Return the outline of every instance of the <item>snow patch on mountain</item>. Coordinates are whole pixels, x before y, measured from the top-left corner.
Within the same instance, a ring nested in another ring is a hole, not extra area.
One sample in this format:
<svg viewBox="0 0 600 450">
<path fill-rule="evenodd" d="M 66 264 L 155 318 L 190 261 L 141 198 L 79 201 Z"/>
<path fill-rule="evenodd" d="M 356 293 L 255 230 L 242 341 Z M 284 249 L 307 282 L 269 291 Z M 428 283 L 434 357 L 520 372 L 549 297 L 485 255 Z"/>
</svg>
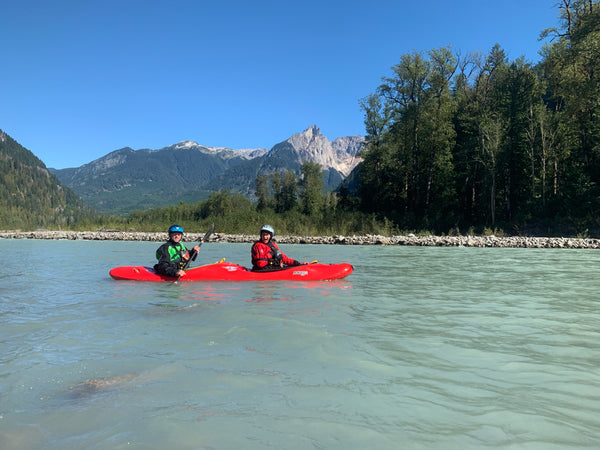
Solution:
<svg viewBox="0 0 600 450">
<path fill-rule="evenodd" d="M 224 158 L 239 157 L 246 159 L 252 159 L 268 153 L 268 149 L 258 148 L 260 149 L 241 149 L 237 150 L 226 147 L 213 147 L 201 145 L 191 140 L 185 140 L 166 148 L 181 149 L 190 149 L 213 155 L 218 155 Z"/>
</svg>

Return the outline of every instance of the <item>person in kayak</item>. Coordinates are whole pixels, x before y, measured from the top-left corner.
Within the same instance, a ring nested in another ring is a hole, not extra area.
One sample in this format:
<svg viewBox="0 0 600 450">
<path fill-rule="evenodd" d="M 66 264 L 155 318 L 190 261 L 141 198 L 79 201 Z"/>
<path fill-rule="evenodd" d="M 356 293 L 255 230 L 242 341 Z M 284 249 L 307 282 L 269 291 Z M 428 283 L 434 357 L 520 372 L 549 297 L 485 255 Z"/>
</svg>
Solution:
<svg viewBox="0 0 600 450">
<path fill-rule="evenodd" d="M 195 260 L 199 251 L 199 246 L 193 247 L 192 254 L 187 250 L 185 246 L 181 241 L 183 237 L 183 228 L 178 225 L 173 225 L 168 229 L 169 240 L 158 248 L 155 255 L 159 262 L 154 266 L 154 270 L 158 273 L 166 276 L 175 277 L 181 277 L 185 276 L 185 272 L 183 268 L 189 259 Z"/>
<path fill-rule="evenodd" d="M 274 228 L 270 225 L 264 225 L 260 231 L 260 239 L 253 244 L 251 251 L 253 271 L 265 271 L 281 269 L 287 266 L 297 266 L 307 264 L 307 262 L 299 262 L 286 256 L 281 251 L 277 245 L 272 239 L 274 235 Z"/>
</svg>

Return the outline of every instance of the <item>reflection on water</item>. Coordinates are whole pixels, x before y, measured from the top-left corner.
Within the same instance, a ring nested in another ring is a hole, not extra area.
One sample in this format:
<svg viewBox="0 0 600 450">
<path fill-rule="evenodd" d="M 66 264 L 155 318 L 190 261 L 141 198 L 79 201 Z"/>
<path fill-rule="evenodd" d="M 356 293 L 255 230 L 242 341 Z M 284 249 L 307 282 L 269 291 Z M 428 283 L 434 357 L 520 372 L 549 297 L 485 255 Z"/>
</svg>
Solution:
<svg viewBox="0 0 600 450">
<path fill-rule="evenodd" d="M 145 263 L 154 252 L 154 243 L 50 241 L 0 241 L 0 247 L 7 255 L 31 248 L 49 257 L 30 272 L 6 265 L 11 288 L 0 287 L 0 449 L 68 448 L 328 448 L 596 448 L 600 438 L 600 309 L 597 304 L 599 253 L 584 250 L 359 247 L 295 246 L 289 251 L 300 259 L 354 263 L 355 271 L 349 278 L 333 282 L 175 283 L 136 283 L 109 279 L 108 270 L 113 266 Z M 206 244 L 201 249 L 206 260 L 247 261 L 249 248 L 242 244 Z M 78 261 L 77 270 L 56 272 L 67 261 Z"/>
</svg>

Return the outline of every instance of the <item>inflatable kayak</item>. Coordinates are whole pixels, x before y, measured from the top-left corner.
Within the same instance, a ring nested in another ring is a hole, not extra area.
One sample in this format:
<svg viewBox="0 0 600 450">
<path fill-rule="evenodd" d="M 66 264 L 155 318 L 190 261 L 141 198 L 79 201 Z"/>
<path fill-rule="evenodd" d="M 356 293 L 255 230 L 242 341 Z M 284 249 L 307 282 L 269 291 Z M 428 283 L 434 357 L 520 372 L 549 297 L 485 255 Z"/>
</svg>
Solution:
<svg viewBox="0 0 600 450">
<path fill-rule="evenodd" d="M 178 280 L 180 281 L 260 281 L 285 280 L 298 281 L 331 280 L 340 279 L 350 275 L 353 271 L 352 265 L 347 263 L 333 264 L 316 263 L 263 272 L 255 272 L 236 264 L 228 262 L 219 262 L 212 264 L 204 265 L 186 270 L 186 275 Z M 142 266 L 122 266 L 111 269 L 109 273 L 112 278 L 119 280 L 154 281 L 176 281 L 177 278 L 161 275 L 155 272 L 153 268 Z"/>
</svg>

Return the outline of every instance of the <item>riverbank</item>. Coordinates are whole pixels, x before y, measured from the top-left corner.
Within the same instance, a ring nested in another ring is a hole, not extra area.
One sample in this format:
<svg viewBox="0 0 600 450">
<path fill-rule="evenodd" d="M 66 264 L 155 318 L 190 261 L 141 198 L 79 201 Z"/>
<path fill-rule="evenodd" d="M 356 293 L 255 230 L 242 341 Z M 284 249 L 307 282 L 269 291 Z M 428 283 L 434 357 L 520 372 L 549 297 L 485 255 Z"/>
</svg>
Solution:
<svg viewBox="0 0 600 450">
<path fill-rule="evenodd" d="M 283 244 L 320 244 L 343 245 L 400 245 L 404 246 L 475 247 L 532 248 L 571 248 L 600 249 L 600 239 L 591 239 L 552 237 L 537 237 L 515 236 L 507 237 L 485 236 L 418 236 L 410 234 L 405 236 L 382 236 L 378 235 L 346 236 L 339 235 L 329 236 L 276 236 L 277 242 Z M 0 239 L 44 239 L 136 241 L 146 241 L 161 242 L 167 239 L 166 233 L 137 232 L 114 230 L 84 231 L 52 231 L 40 230 L 38 231 L 0 231 Z M 257 236 L 251 235 L 239 235 L 216 233 L 209 238 L 208 242 L 251 243 L 256 241 Z M 197 242 L 203 237 L 205 233 L 185 233 L 185 242 Z"/>
</svg>

